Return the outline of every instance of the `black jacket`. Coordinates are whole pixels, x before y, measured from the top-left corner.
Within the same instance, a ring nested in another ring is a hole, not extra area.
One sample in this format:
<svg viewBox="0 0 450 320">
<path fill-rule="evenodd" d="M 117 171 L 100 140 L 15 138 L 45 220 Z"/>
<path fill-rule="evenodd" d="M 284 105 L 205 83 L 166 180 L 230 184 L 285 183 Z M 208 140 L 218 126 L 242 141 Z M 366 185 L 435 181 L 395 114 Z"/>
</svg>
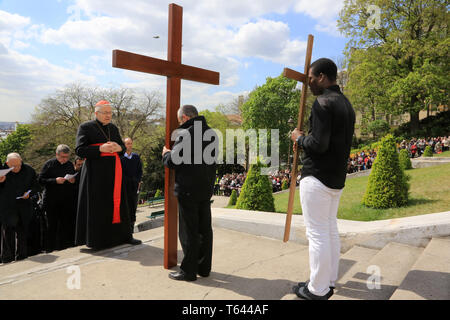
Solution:
<svg viewBox="0 0 450 320">
<path fill-rule="evenodd" d="M 26 228 L 31 220 L 33 215 L 32 196 L 36 195 L 39 189 L 36 172 L 32 167 L 24 163 L 23 162 L 21 169 L 18 173 L 10 172 L 6 175 L 6 181 L 0 184 L 0 220 L 2 224 L 12 227 L 16 227 L 20 219 Z M 15 198 L 20 197 L 29 190 L 31 190 L 30 197 L 27 199 L 17 199 Z"/>
<path fill-rule="evenodd" d="M 213 195 L 216 172 L 216 164 L 218 149 L 218 136 L 207 124 L 204 116 L 198 116 L 187 121 L 177 129 L 179 131 L 171 152 L 167 152 L 163 157 L 163 164 L 169 168 L 175 169 L 175 186 L 174 191 L 175 195 L 201 201 L 210 199 Z M 208 132 L 204 140 L 203 137 L 207 130 Z M 204 152 L 207 157 L 203 157 Z"/>
<path fill-rule="evenodd" d="M 300 136 L 297 141 L 299 147 L 303 149 L 305 153 L 301 177 L 311 176 L 315 177 L 328 187 L 334 189 L 340 189 L 344 188 L 347 171 L 347 164 L 350 152 L 355 122 L 355 113 L 349 101 L 340 91 L 339 86 L 335 85 L 325 89 L 322 95 L 318 96 L 313 105 L 309 122 L 310 128 L 307 136 Z"/>
</svg>

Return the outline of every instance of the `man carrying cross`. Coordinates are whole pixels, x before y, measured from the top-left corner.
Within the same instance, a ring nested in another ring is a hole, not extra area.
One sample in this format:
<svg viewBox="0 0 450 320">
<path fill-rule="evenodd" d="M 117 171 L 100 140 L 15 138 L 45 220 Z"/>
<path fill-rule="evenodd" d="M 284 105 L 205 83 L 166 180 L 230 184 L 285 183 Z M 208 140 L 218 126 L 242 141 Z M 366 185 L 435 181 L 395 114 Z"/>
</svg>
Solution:
<svg viewBox="0 0 450 320">
<path fill-rule="evenodd" d="M 311 91 L 317 98 L 312 107 L 311 115 L 309 120 L 310 128 L 307 137 L 297 127 L 293 132 L 291 138 L 305 153 L 300 184 L 300 198 L 309 246 L 310 274 L 310 279 L 293 287 L 293 291 L 301 298 L 309 300 L 325 300 L 333 295 L 335 284 L 337 280 L 340 250 L 340 240 L 337 225 L 337 214 L 340 198 L 345 182 L 347 170 L 347 166 L 354 130 L 355 114 L 350 102 L 341 92 L 336 82 L 337 68 L 334 62 L 329 59 L 322 58 L 311 64 L 308 75 Z"/>
<path fill-rule="evenodd" d="M 125 147 L 117 127 L 111 123 L 112 115 L 112 108 L 108 101 L 102 100 L 96 104 L 95 113 L 96 119 L 81 124 L 78 130 L 76 141 L 76 154 L 80 157 L 86 159 L 81 171 L 77 213 L 76 244 L 81 245 L 85 244 L 89 247 L 96 249 L 110 247 L 125 243 L 138 244 L 142 242 L 132 238 L 126 193 L 122 177 L 122 170 L 120 156 L 124 154 Z"/>
</svg>

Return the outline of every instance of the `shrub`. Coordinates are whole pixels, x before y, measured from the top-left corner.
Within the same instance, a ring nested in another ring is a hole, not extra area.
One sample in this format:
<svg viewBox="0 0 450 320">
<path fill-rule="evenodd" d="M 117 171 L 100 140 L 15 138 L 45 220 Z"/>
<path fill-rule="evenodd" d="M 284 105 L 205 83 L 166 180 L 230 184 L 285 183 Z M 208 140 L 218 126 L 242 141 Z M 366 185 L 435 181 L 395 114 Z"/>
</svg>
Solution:
<svg viewBox="0 0 450 320">
<path fill-rule="evenodd" d="M 433 157 L 433 154 L 431 146 L 427 145 L 429 146 L 426 146 L 426 147 L 423 154 L 424 157 Z"/>
<path fill-rule="evenodd" d="M 289 187 L 288 181 L 286 180 L 284 180 L 281 187 L 283 191 L 284 190 L 287 190 Z"/>
<path fill-rule="evenodd" d="M 228 206 L 232 206 L 236 205 L 237 199 L 237 194 L 236 190 L 232 190 L 232 191 L 228 204 Z"/>
<path fill-rule="evenodd" d="M 272 193 L 272 185 L 267 175 L 261 175 L 261 168 L 266 167 L 258 161 L 256 164 L 251 165 L 249 172 L 243 186 L 235 208 L 240 209 L 271 212 L 275 212 L 274 199 Z"/>
<path fill-rule="evenodd" d="M 405 149 L 401 149 L 399 155 L 399 161 L 400 165 L 403 170 L 407 170 L 412 169 L 412 164 L 408 154 L 408 151 Z"/>
<path fill-rule="evenodd" d="M 407 204 L 409 186 L 408 181 L 409 177 L 405 174 L 400 165 L 395 142 L 393 136 L 389 134 L 381 140 L 377 156 L 374 162 L 371 173 L 369 177 L 367 189 L 362 201 L 363 205 L 373 208 L 391 208 L 403 206 Z"/>
<path fill-rule="evenodd" d="M 155 198 L 163 196 L 162 191 L 159 189 L 158 189 L 155 194 L 154 197 Z"/>
</svg>

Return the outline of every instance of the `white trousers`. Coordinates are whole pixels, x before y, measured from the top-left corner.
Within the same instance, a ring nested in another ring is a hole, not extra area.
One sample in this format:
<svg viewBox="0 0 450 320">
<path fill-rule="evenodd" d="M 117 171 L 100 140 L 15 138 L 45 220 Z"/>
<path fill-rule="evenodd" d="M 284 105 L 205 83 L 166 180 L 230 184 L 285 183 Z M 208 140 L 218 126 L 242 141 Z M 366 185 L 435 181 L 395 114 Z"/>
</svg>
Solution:
<svg viewBox="0 0 450 320">
<path fill-rule="evenodd" d="M 309 291 L 314 294 L 319 296 L 323 296 L 329 292 L 329 286 L 334 286 L 337 280 L 338 274 L 340 251 L 340 240 L 337 225 L 337 213 L 341 194 L 343 189 L 332 189 L 327 187 L 314 176 L 309 176 L 302 179 L 300 183 L 300 198 L 309 246 L 310 281 L 308 287 Z"/>
</svg>

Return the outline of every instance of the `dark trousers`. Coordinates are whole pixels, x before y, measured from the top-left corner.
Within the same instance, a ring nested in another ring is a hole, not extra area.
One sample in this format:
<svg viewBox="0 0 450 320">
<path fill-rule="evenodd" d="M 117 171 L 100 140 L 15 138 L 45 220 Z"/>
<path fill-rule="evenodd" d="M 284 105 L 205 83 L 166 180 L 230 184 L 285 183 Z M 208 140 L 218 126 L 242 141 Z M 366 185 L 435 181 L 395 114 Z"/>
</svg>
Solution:
<svg viewBox="0 0 450 320">
<path fill-rule="evenodd" d="M 188 198 L 178 197 L 179 211 L 179 237 L 184 255 L 180 268 L 186 273 L 191 274 L 196 274 L 207 275 L 210 273 L 212 260 L 213 234 L 211 222 L 211 213 L 210 200 L 198 201 L 193 201 Z"/>
<path fill-rule="evenodd" d="M 126 184 L 128 209 L 130 218 L 131 228 L 131 233 L 135 232 L 134 231 L 134 226 L 136 219 L 136 214 L 138 202 L 138 196 L 137 192 L 138 188 L 138 183 L 134 182 L 133 180 L 127 179 L 125 181 Z"/>
<path fill-rule="evenodd" d="M 61 198 L 59 199 L 48 199 L 50 200 L 46 206 L 46 212 L 48 225 L 46 251 L 60 250 L 74 246 L 75 242 L 75 230 L 76 220 L 74 203 L 72 198 Z"/>
<path fill-rule="evenodd" d="M 27 230 L 20 220 L 16 227 L 12 227 L 4 225 L 1 226 L 1 260 L 4 264 L 15 260 L 19 260 L 27 258 Z"/>
</svg>

